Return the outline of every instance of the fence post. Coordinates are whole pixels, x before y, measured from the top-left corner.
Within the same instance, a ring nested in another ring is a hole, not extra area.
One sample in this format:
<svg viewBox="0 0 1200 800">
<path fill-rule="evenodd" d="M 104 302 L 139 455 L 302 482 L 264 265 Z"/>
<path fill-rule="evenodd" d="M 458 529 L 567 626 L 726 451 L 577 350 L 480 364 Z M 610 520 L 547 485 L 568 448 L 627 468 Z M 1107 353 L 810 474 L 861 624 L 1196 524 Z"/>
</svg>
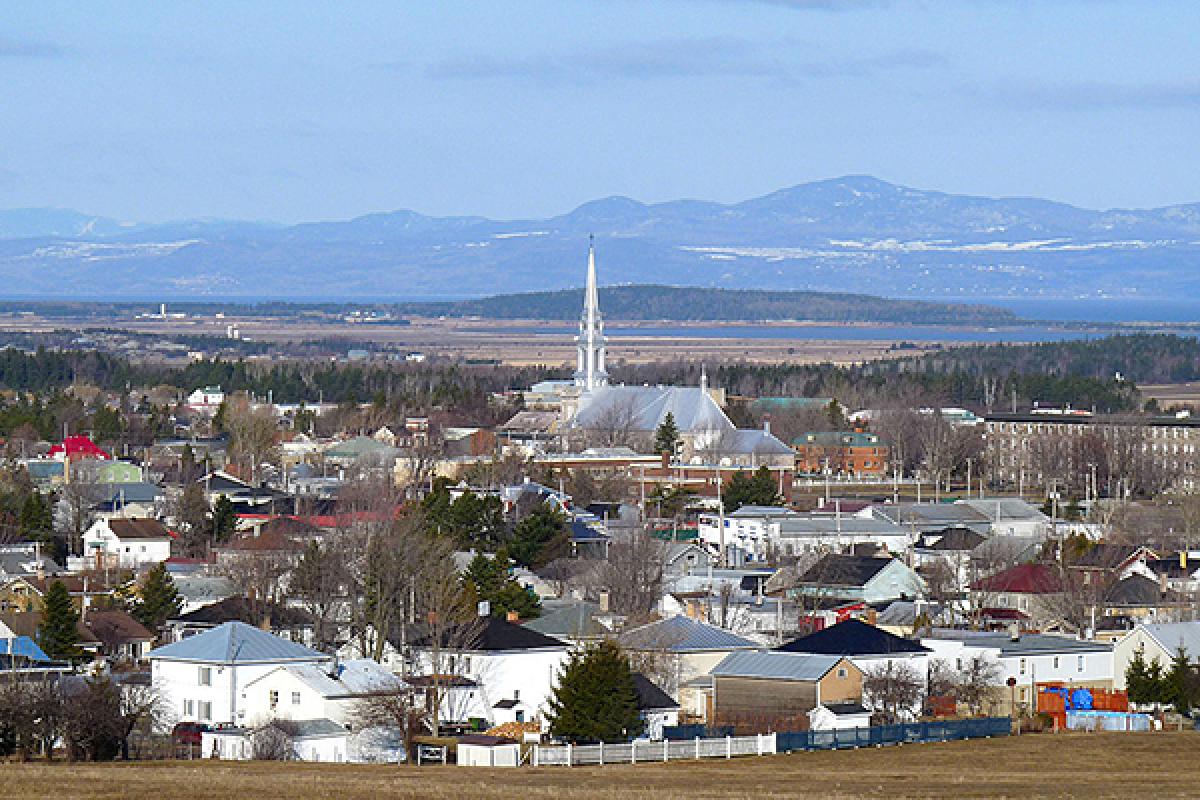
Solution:
<svg viewBox="0 0 1200 800">
<path fill-rule="evenodd" d="M 599 765 L 604 766 L 604 745 L 603 741 L 599 741 Z"/>
<path fill-rule="evenodd" d="M 759 757 L 763 754 L 763 750 L 762 733 L 756 733 L 756 753 Z"/>
<path fill-rule="evenodd" d="M 665 739 L 662 741 L 663 747 L 663 761 L 666 762 L 669 760 L 669 740 Z"/>
<path fill-rule="evenodd" d="M 573 744 L 568 741 L 566 754 L 567 756 L 567 766 L 570 767 L 574 765 L 572 763 L 573 759 Z"/>
<path fill-rule="evenodd" d="M 700 759 L 701 755 L 701 739 L 697 736 L 695 739 L 695 759 Z"/>
<path fill-rule="evenodd" d="M 637 764 L 636 753 L 636 746 L 637 742 L 635 738 L 631 743 L 631 764 Z"/>
<path fill-rule="evenodd" d="M 539 766 L 539 757 L 540 745 L 535 745 L 532 751 L 532 758 L 533 766 L 535 767 Z"/>
<path fill-rule="evenodd" d="M 726 737 L 726 758 L 730 759 L 732 755 L 732 737 L 728 734 Z"/>
</svg>

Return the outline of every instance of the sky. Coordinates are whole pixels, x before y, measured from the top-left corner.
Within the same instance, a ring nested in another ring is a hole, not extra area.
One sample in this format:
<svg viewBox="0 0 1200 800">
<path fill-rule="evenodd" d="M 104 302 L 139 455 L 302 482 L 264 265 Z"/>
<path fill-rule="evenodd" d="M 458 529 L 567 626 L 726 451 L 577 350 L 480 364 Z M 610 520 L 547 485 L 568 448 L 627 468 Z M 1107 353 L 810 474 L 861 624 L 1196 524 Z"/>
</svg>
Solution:
<svg viewBox="0 0 1200 800">
<path fill-rule="evenodd" d="M 1200 4 L 1192 0 L 611 0 L 276 2 L 40 2 L 9 5 L 0 17 L 0 208 L 63 206 L 128 221 L 215 217 L 291 222 L 343 218 L 402 207 L 436 215 L 474 214 L 511 219 L 556 215 L 594 198 L 623 194 L 649 203 L 688 197 L 731 203 L 802 182 L 864 173 L 908 186 L 969 194 L 1044 197 L 1092 208 L 1145 207 L 1200 201 Z"/>
</svg>

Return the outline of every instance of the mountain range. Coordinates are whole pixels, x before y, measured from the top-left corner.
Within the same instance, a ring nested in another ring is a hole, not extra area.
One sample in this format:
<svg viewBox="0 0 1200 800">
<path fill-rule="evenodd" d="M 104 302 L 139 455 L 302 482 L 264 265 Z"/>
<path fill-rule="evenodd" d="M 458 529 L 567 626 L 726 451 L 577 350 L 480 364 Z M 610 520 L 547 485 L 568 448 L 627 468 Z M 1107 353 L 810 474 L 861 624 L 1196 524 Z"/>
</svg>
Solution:
<svg viewBox="0 0 1200 800">
<path fill-rule="evenodd" d="M 1144 210 L 1095 211 L 1034 198 L 993 199 L 906 188 L 864 175 L 804 184 L 731 205 L 689 199 L 648 205 L 623 196 L 596 200 L 553 218 L 503 221 L 477 217 L 430 217 L 410 210 L 378 213 L 347 220 L 292 225 L 207 219 L 154 224 L 131 223 L 59 209 L 0 210 L 0 263 L 9 297 L 390 299 L 463 298 L 574 287 L 582 284 L 588 235 L 595 234 L 601 283 L 857 292 L 922 299 L 1118 296 L 1178 298 L 1200 289 L 1200 203 Z"/>
</svg>

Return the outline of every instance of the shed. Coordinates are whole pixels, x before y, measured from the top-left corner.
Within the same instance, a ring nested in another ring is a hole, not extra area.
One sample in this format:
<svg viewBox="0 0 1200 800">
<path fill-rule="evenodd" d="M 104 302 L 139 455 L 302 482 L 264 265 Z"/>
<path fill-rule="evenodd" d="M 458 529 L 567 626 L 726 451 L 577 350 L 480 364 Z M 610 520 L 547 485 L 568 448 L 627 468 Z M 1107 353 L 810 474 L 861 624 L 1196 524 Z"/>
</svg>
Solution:
<svg viewBox="0 0 1200 800">
<path fill-rule="evenodd" d="M 520 744 L 515 740 L 507 737 L 478 734 L 464 736 L 459 739 L 457 745 L 457 762 L 459 766 L 510 767 L 520 766 L 521 761 Z"/>
</svg>

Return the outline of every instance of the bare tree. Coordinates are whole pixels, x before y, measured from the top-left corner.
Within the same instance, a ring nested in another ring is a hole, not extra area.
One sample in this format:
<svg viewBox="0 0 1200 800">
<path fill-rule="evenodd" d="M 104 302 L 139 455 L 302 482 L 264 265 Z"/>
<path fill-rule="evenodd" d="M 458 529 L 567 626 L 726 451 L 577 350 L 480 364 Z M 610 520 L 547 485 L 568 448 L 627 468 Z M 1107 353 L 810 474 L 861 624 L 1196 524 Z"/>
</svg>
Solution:
<svg viewBox="0 0 1200 800">
<path fill-rule="evenodd" d="M 995 705 L 1000 698 L 1000 678 L 1002 673 L 998 662 L 981 654 L 967 659 L 955 675 L 954 686 L 954 694 L 958 702 L 966 706 L 972 715 L 981 716 Z"/>
<path fill-rule="evenodd" d="M 226 400 L 223 425 L 230 436 L 228 451 L 230 461 L 242 467 L 252 483 L 256 482 L 259 468 L 275 454 L 278 425 L 272 408 L 264 405 L 255 407 L 246 393 L 237 393 Z"/>
<path fill-rule="evenodd" d="M 661 599 L 667 544 L 641 531 L 635 531 L 627 536 L 615 540 L 610 544 L 608 559 L 600 564 L 593 578 L 592 588 L 594 593 L 602 589 L 607 590 L 611 609 L 614 613 L 632 617 L 646 614 L 655 607 Z"/>
<path fill-rule="evenodd" d="M 884 715 L 890 725 L 911 717 L 915 710 L 919 708 L 922 695 L 925 689 L 925 683 L 917 669 L 906 660 L 889 660 L 884 663 L 865 669 L 863 677 L 863 691 L 864 699 L 873 710 Z"/>
</svg>

